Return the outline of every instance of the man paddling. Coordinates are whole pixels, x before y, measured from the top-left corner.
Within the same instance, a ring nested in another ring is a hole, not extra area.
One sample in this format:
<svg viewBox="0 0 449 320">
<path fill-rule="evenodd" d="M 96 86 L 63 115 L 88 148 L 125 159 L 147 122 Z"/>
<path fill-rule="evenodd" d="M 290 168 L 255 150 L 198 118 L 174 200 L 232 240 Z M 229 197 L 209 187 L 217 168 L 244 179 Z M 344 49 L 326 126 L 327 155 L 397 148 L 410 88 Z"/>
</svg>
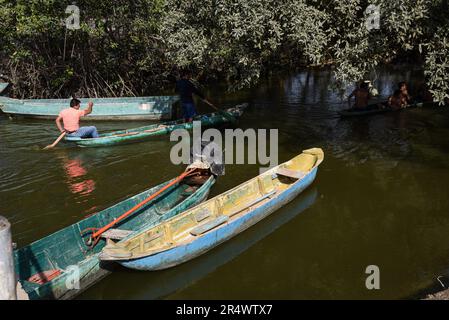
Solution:
<svg viewBox="0 0 449 320">
<path fill-rule="evenodd" d="M 356 109 L 363 109 L 367 107 L 368 106 L 368 102 L 370 98 L 369 86 L 367 82 L 362 82 L 359 87 L 354 90 L 349 96 L 348 99 L 348 103 L 350 103 L 352 97 L 355 97 L 355 102 L 353 108 Z"/>
<path fill-rule="evenodd" d="M 193 98 L 193 93 L 199 97 L 206 103 L 210 105 L 211 103 L 206 99 L 204 94 L 189 80 L 191 75 L 189 71 L 186 70 L 181 73 L 181 79 L 176 82 L 175 90 L 180 96 L 181 106 L 183 110 L 183 116 L 186 122 L 192 122 L 197 113 Z"/>
<path fill-rule="evenodd" d="M 56 124 L 61 133 L 66 132 L 68 136 L 72 137 L 89 138 L 98 138 L 99 136 L 97 130 L 95 126 L 91 126 L 81 127 L 79 125 L 80 118 L 88 115 L 92 113 L 93 107 L 93 102 L 89 102 L 86 110 L 80 110 L 81 104 L 79 100 L 74 98 L 70 102 L 70 108 L 65 109 L 60 112 L 58 117 L 56 120 Z M 62 120 L 63 126 L 61 123 Z"/>
</svg>

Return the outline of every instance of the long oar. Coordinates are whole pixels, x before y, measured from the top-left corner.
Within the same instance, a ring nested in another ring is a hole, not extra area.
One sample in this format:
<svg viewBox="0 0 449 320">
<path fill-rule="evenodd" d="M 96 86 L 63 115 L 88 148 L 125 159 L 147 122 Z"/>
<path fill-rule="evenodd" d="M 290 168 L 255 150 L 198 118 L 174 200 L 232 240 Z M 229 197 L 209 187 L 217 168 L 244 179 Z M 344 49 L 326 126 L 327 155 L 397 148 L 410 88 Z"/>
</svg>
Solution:
<svg viewBox="0 0 449 320">
<path fill-rule="evenodd" d="M 218 108 L 211 103 L 207 100 L 203 100 L 204 102 L 216 110 L 231 122 L 234 123 L 238 122 L 237 121 L 236 118 L 229 113 L 222 110 Z"/>
<path fill-rule="evenodd" d="M 45 150 L 50 149 L 56 146 L 63 138 L 66 134 L 66 132 L 64 132 L 52 143 L 54 144 L 49 145 L 42 149 Z"/>
<path fill-rule="evenodd" d="M 181 181 L 186 177 L 190 175 L 196 169 L 191 169 L 186 171 L 171 182 L 153 194 L 143 201 L 139 203 L 116 219 L 113 220 L 113 221 L 101 228 L 89 228 L 82 231 L 81 234 L 82 236 L 89 233 L 93 233 L 91 236 L 86 243 L 91 249 L 97 244 L 100 239 L 102 234 L 130 215 L 161 194 L 166 190 L 177 183 Z"/>
</svg>

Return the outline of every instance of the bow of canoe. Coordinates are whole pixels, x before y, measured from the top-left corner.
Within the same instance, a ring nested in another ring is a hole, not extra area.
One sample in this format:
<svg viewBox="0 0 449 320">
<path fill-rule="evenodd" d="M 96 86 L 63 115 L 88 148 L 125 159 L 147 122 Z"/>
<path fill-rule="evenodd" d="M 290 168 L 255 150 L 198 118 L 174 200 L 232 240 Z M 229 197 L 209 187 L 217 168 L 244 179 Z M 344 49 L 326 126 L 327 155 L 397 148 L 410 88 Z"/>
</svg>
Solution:
<svg viewBox="0 0 449 320">
<path fill-rule="evenodd" d="M 134 214 L 116 225 L 116 229 L 110 229 L 93 249 L 89 249 L 85 243 L 86 239 L 81 236 L 81 231 L 87 228 L 97 228 L 106 225 L 174 180 L 172 180 L 147 190 L 112 206 L 17 250 L 14 253 L 16 272 L 18 278 L 29 299 L 68 299 L 78 294 L 111 273 L 106 267 L 100 264 L 98 256 L 108 240 L 115 239 L 118 243 L 144 228 L 155 225 L 172 217 L 205 200 L 211 188 L 215 182 L 214 176 L 209 176 L 204 183 L 181 182 L 169 188 L 154 200 L 142 207 Z M 80 280 L 79 289 L 74 286 L 70 289 L 66 283 L 74 283 L 76 277 Z"/>
<path fill-rule="evenodd" d="M 100 259 L 104 261 L 115 261 L 126 267 L 139 270 L 159 270 L 175 266 L 195 258 L 240 233 L 253 225 L 292 200 L 313 182 L 316 176 L 317 170 L 324 157 L 323 151 L 317 147 L 306 151 L 289 161 L 271 169 L 264 173 L 230 190 L 156 226 L 150 227 L 120 243 L 109 243 L 101 252 Z"/>
</svg>

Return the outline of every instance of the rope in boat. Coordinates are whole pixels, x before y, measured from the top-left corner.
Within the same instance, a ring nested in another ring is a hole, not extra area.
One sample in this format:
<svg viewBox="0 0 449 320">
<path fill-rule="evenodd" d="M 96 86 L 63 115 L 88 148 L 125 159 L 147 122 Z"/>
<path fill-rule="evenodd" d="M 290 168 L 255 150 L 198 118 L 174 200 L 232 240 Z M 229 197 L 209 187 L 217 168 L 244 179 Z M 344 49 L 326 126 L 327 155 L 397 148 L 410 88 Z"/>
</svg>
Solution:
<svg viewBox="0 0 449 320">
<path fill-rule="evenodd" d="M 93 249 L 99 241 L 102 234 L 130 215 L 161 194 L 166 190 L 172 186 L 178 183 L 193 173 L 196 169 L 192 168 L 187 170 L 182 174 L 143 201 L 139 203 L 133 207 L 119 217 L 108 224 L 100 228 L 88 228 L 82 231 L 81 232 L 81 236 L 91 233 L 91 235 L 87 241 L 86 240 L 86 245 L 91 249 Z"/>
</svg>

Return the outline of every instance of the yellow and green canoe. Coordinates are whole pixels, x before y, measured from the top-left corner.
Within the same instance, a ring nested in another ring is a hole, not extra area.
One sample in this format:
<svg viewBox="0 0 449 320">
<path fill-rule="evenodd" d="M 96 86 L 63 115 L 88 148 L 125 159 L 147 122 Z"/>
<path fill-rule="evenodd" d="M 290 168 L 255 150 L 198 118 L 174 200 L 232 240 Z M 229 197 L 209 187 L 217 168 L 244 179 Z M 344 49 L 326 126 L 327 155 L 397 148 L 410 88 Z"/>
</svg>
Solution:
<svg viewBox="0 0 449 320">
<path fill-rule="evenodd" d="M 324 158 L 323 150 L 316 148 L 304 151 L 291 160 L 271 169 L 260 175 L 232 189 L 174 217 L 158 225 L 146 228 L 123 241 L 116 243 L 110 242 L 103 249 L 99 257 L 102 261 L 115 261 L 128 268 L 140 270 L 157 270 L 164 269 L 178 265 L 201 255 L 249 228 L 294 199 L 314 181 L 319 166 Z"/>
</svg>

